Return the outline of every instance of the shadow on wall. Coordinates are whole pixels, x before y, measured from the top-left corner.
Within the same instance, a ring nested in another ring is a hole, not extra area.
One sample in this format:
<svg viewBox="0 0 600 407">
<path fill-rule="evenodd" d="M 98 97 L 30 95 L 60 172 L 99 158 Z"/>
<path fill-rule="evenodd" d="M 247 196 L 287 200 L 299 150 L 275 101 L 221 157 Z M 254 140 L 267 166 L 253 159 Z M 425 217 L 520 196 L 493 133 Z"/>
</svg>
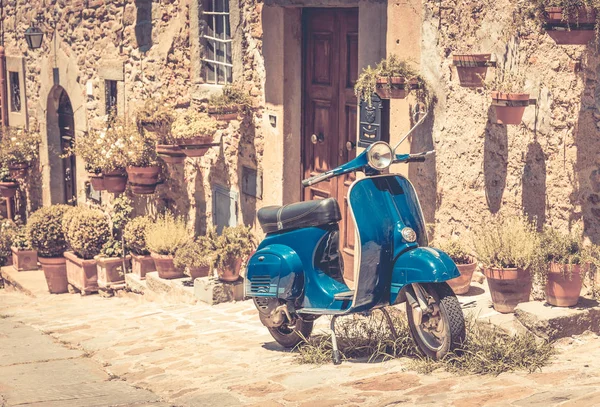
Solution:
<svg viewBox="0 0 600 407">
<path fill-rule="evenodd" d="M 258 172 L 256 178 L 253 174 L 248 174 L 244 179 L 243 166 L 257 170 L 257 162 L 255 144 L 256 128 L 251 114 L 246 114 L 240 128 L 241 134 L 240 146 L 238 149 L 238 189 L 240 192 L 240 202 L 242 221 L 244 225 L 254 225 L 256 217 L 257 198 L 244 192 L 257 192 L 263 188 L 259 183 Z"/>
<path fill-rule="evenodd" d="M 410 163 L 408 171 L 409 177 L 417 192 L 425 220 L 427 224 L 435 223 L 435 214 L 438 206 L 437 197 L 437 165 L 436 154 L 428 157 L 426 161 L 422 163 Z M 414 131 L 411 141 L 411 153 L 417 153 L 434 150 L 433 133 L 433 126 L 435 122 L 435 108 L 432 102 L 427 119 Z"/>
<path fill-rule="evenodd" d="M 488 120 L 485 131 L 484 150 L 484 159 L 483 163 L 486 199 L 490 211 L 493 215 L 498 212 L 502 204 L 503 193 L 506 186 L 508 159 L 508 139 L 506 126 L 496 124 L 495 108 L 490 105 L 488 112 Z"/>
<path fill-rule="evenodd" d="M 522 203 L 523 211 L 530 221 L 535 221 L 538 231 L 542 230 L 546 220 L 546 158 L 543 150 L 536 137 L 528 146 L 522 180 Z"/>
<path fill-rule="evenodd" d="M 575 182 L 577 186 L 571 198 L 572 205 L 581 205 L 584 223 L 585 233 L 596 244 L 600 243 L 600 163 L 598 159 L 600 152 L 600 144 L 598 140 L 600 136 L 599 125 L 600 121 L 595 117 L 600 117 L 600 86 L 597 79 L 600 75 L 600 64 L 597 57 L 588 56 L 589 66 L 584 79 L 586 84 L 581 99 L 582 101 L 578 121 L 574 133 L 575 143 L 577 150 L 577 160 L 574 170 L 576 178 Z M 572 213 L 570 223 L 578 220 L 579 214 Z"/>
<path fill-rule="evenodd" d="M 135 4 L 137 9 L 135 31 L 137 44 L 139 49 L 144 52 L 148 51 L 153 46 L 152 37 L 152 0 L 135 0 Z"/>
</svg>

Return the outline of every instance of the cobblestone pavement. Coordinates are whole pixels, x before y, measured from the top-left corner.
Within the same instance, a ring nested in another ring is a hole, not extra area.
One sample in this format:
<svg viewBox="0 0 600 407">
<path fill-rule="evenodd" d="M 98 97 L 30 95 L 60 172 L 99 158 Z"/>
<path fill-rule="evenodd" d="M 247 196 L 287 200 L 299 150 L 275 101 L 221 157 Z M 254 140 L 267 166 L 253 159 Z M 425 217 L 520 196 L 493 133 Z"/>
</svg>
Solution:
<svg viewBox="0 0 600 407">
<path fill-rule="evenodd" d="M 180 406 L 350 406 L 424 405 L 441 406 L 600 406 L 600 340 L 593 333 L 561 340 L 558 346 L 560 353 L 543 372 L 503 374 L 499 376 L 458 376 L 441 372 L 425 375 L 410 371 L 408 358 L 378 363 L 347 362 L 339 366 L 315 366 L 295 364 L 293 355 L 279 347 L 260 324 L 252 303 L 248 301 L 211 307 L 203 305 L 173 305 L 146 301 L 142 297 L 104 298 L 99 296 L 57 295 L 34 298 L 0 289 L 0 320 L 37 329 L 49 335 L 62 345 L 82 352 L 106 372 L 113 382 L 119 379 L 136 388 L 149 390 L 169 404 Z M 0 370 L 0 394 L 6 393 L 6 374 Z"/>
</svg>

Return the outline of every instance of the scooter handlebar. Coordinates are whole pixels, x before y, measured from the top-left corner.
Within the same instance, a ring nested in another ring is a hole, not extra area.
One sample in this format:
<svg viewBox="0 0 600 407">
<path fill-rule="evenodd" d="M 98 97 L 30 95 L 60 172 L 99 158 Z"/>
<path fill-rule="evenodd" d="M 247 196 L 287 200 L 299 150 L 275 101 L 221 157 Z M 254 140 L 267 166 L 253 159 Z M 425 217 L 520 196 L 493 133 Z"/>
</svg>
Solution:
<svg viewBox="0 0 600 407">
<path fill-rule="evenodd" d="M 302 181 L 302 185 L 305 187 L 311 186 L 315 184 L 323 181 L 331 177 L 334 174 L 330 171 L 326 172 L 318 175 L 305 179 Z"/>
<path fill-rule="evenodd" d="M 426 161 L 427 157 L 435 153 L 435 150 L 430 151 L 414 154 L 397 155 L 395 161 L 398 162 L 406 163 L 417 162 L 422 162 Z"/>
</svg>

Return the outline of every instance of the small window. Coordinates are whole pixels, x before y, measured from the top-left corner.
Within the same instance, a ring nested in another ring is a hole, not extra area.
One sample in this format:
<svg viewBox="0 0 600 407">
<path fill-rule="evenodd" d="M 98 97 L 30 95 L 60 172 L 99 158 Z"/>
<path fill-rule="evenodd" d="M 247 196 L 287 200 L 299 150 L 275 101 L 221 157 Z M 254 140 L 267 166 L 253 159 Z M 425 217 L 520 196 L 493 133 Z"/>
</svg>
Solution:
<svg viewBox="0 0 600 407">
<path fill-rule="evenodd" d="M 113 80 L 105 80 L 105 94 L 106 114 L 111 115 L 117 115 L 117 81 Z"/>
<path fill-rule="evenodd" d="M 204 0 L 204 17 L 206 24 L 204 37 L 205 45 L 203 63 L 204 61 L 204 74 L 206 82 L 212 84 L 224 84 L 231 83 L 233 79 L 232 72 L 232 42 L 230 24 L 229 0 Z"/>
<path fill-rule="evenodd" d="M 9 72 L 10 96 L 10 102 L 11 112 L 21 112 L 21 93 L 19 76 L 19 72 Z"/>
</svg>

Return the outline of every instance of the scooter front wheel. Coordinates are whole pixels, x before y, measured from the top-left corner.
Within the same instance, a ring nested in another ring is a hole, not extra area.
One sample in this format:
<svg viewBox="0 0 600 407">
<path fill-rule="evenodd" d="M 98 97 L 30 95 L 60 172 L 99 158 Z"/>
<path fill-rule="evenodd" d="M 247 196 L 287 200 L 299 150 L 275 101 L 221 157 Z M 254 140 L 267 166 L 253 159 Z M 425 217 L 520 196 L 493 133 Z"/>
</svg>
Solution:
<svg viewBox="0 0 600 407">
<path fill-rule="evenodd" d="M 313 328 L 313 321 L 305 321 L 298 317 L 295 321 L 295 326 L 290 326 L 286 323 L 285 323 L 278 327 L 269 327 L 268 329 L 273 338 L 281 345 L 286 348 L 293 348 L 306 339 L 307 340 L 311 335 Z"/>
<path fill-rule="evenodd" d="M 420 323 L 415 316 L 415 312 L 407 303 L 407 312 L 408 324 L 413 338 L 421 352 L 426 356 L 437 360 L 443 358 L 446 354 L 462 345 L 466 336 L 464 316 L 458 300 L 452 290 L 446 282 L 440 283 L 420 284 L 435 301 L 430 305 L 431 312 L 423 312 Z"/>
</svg>

